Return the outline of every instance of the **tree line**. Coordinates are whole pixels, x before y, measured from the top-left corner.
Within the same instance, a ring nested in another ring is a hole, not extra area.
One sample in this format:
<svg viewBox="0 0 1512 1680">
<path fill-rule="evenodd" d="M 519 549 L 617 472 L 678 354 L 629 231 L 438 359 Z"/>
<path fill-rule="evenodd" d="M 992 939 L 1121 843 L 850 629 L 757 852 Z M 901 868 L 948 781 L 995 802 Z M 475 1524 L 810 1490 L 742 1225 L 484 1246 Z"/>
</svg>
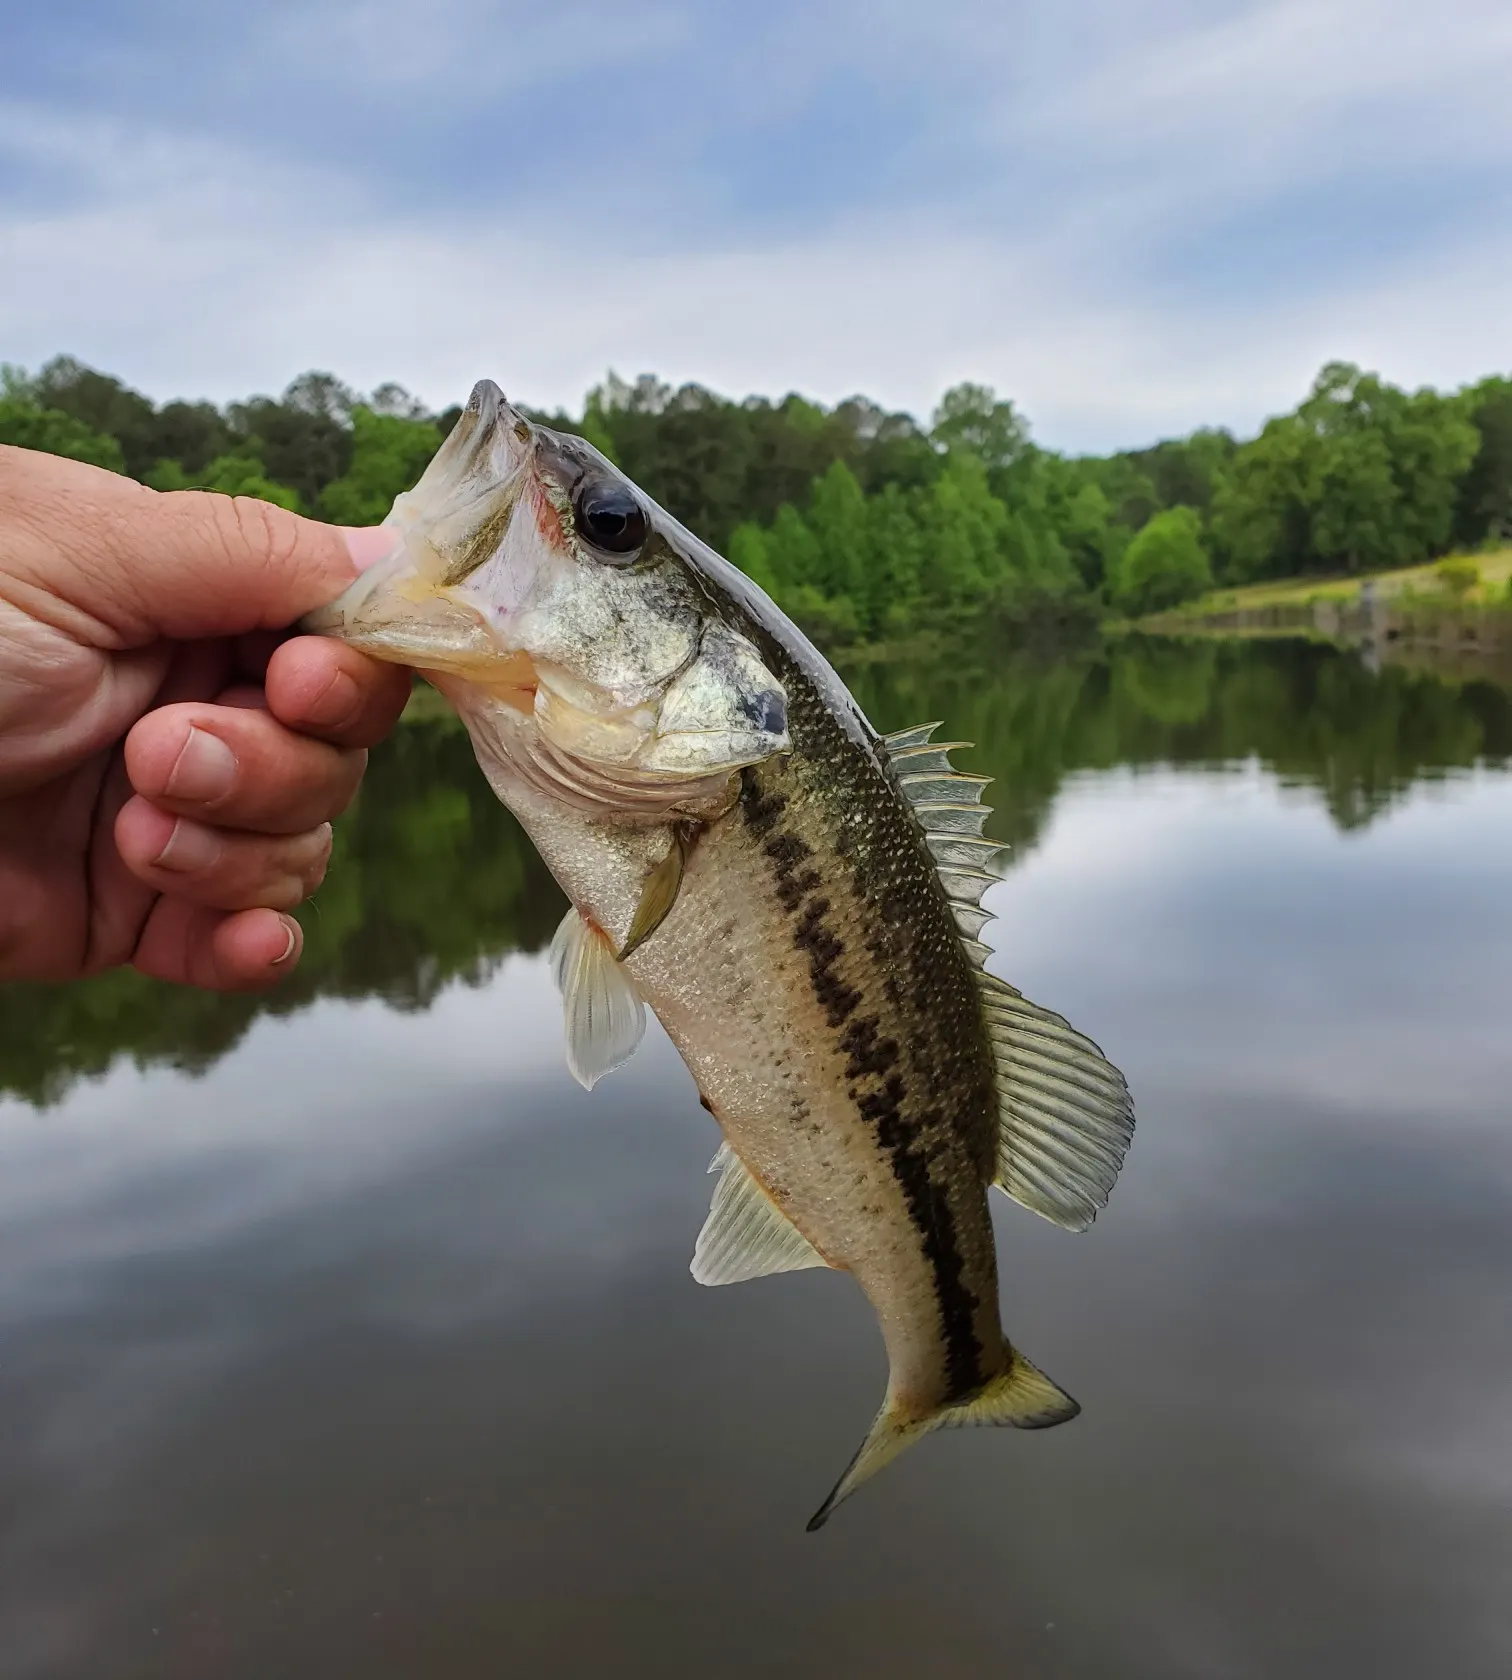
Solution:
<svg viewBox="0 0 1512 1680">
<path fill-rule="evenodd" d="M 894 637 L 926 624 L 1010 625 L 1162 610 L 1219 583 L 1386 568 L 1512 540 L 1512 378 L 1493 376 L 1450 393 L 1404 390 L 1347 363 L 1326 365 L 1301 403 L 1245 441 L 1217 428 L 1106 456 L 1071 456 L 1037 446 L 1016 406 L 981 384 L 954 386 L 925 423 L 857 396 L 829 408 L 796 395 L 730 400 L 694 383 L 675 388 L 647 374 L 630 383 L 611 376 L 587 396 L 580 414 L 540 413 L 535 417 L 590 439 L 656 499 L 760 582 L 806 628 L 831 645 Z M 421 472 L 461 410 L 433 414 L 396 383 L 360 395 L 326 372 L 304 373 L 278 397 L 256 396 L 224 406 L 180 400 L 156 404 L 113 377 L 60 356 L 32 375 L 6 366 L 0 386 L 0 440 L 87 460 L 163 489 L 197 487 L 250 495 L 343 523 L 376 522 Z"/>
</svg>

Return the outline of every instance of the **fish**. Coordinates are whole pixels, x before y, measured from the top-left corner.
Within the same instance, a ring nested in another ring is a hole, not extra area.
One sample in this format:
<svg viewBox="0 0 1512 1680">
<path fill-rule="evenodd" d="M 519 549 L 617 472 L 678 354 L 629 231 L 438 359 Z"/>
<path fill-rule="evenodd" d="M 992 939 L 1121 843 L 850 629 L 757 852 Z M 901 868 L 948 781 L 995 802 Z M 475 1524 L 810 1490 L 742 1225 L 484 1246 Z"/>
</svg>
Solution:
<svg viewBox="0 0 1512 1680">
<path fill-rule="evenodd" d="M 851 1273 L 876 1313 L 890 1367 L 883 1403 L 859 1450 L 807 1526 L 816 1530 L 862 1484 L 914 1442 L 942 1426 L 1052 1427 L 1078 1414 L 1078 1404 L 1013 1345 L 1002 1330 L 990 1187 L 1067 1230 L 1085 1230 L 1105 1205 L 1134 1134 L 1128 1083 L 1090 1039 L 986 969 L 984 890 L 999 876 L 999 846 L 983 836 L 986 778 L 956 770 L 935 723 L 880 735 L 822 654 L 753 582 L 669 515 L 585 439 L 537 424 L 484 379 L 418 483 L 393 503 L 394 552 L 301 626 L 421 671 L 461 715 L 486 779 L 521 824 L 571 903 L 549 951 L 563 1003 L 569 1069 L 589 1089 L 631 1057 L 654 1011 L 720 1129 L 709 1215 L 694 1245 L 692 1276 L 710 1287 L 819 1266 Z"/>
</svg>

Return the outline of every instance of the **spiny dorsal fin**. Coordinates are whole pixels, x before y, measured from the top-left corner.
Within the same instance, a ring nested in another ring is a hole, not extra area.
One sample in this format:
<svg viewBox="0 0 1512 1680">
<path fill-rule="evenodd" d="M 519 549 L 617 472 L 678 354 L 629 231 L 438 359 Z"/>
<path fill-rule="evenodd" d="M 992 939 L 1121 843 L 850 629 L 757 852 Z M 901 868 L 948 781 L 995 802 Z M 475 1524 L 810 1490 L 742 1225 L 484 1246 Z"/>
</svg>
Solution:
<svg viewBox="0 0 1512 1680">
<path fill-rule="evenodd" d="M 709 1172 L 719 1172 L 709 1215 L 699 1235 L 691 1267 L 693 1277 L 703 1285 L 716 1286 L 784 1272 L 823 1266 L 827 1263 L 780 1210 L 743 1165 L 728 1143 L 723 1143 L 710 1164 Z"/>
<path fill-rule="evenodd" d="M 989 951 L 977 937 L 992 915 L 979 907 L 983 892 L 998 876 L 995 864 L 1005 847 L 980 837 L 989 809 L 980 800 L 991 779 L 957 772 L 951 765 L 949 753 L 970 743 L 931 741 L 939 723 L 930 723 L 882 737 L 878 746 L 920 824 L 969 958 L 980 969 Z"/>
<path fill-rule="evenodd" d="M 979 976 L 985 1021 L 995 1056 L 1000 1110 L 996 1183 L 1015 1201 L 1068 1230 L 1085 1230 L 1106 1204 L 1132 1139 L 1134 1115 L 1127 1083 L 1096 1045 L 1059 1016 L 1030 1002 L 1005 982 L 985 973 Z"/>
<path fill-rule="evenodd" d="M 941 726 L 939 720 L 882 736 L 881 743 L 889 756 L 898 751 L 927 743 L 933 732 Z"/>
<path fill-rule="evenodd" d="M 559 926 L 550 946 L 550 963 L 563 999 L 568 1070 L 589 1091 L 600 1078 L 628 1061 L 641 1041 L 645 1026 L 645 1007 L 618 961 L 604 932 L 586 922 L 575 908 L 570 908 Z"/>
</svg>

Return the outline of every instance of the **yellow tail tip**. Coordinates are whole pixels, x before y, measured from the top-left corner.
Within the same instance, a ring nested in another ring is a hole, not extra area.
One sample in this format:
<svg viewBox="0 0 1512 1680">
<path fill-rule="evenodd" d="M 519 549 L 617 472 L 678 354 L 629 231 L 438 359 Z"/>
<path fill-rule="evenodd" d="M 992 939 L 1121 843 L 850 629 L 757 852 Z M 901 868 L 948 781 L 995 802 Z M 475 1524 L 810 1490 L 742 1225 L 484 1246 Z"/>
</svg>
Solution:
<svg viewBox="0 0 1512 1680">
<path fill-rule="evenodd" d="M 1007 1369 L 967 1398 L 940 1407 L 922 1417 L 906 1417 L 885 1405 L 835 1487 L 806 1525 L 806 1532 L 815 1533 L 827 1523 L 836 1508 L 862 1485 L 922 1436 L 942 1427 L 1008 1426 L 1026 1429 L 1044 1429 L 1073 1419 L 1081 1410 L 1079 1404 L 1016 1350 L 1010 1349 Z"/>
</svg>

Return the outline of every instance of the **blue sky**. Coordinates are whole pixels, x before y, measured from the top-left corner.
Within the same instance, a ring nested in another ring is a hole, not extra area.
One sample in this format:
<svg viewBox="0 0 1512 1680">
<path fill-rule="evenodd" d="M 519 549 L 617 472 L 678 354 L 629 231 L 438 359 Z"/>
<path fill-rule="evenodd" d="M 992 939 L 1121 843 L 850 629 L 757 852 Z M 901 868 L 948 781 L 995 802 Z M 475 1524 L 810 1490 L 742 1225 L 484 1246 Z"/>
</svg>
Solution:
<svg viewBox="0 0 1512 1680">
<path fill-rule="evenodd" d="M 1325 358 L 1354 358 L 1406 383 L 1452 384 L 1512 365 L 1512 12 L 1503 0 L 691 0 L 264 0 L 255 8 L 175 0 L 56 0 L 9 16 L 0 68 L 0 358 L 30 366 L 66 349 L 162 397 L 275 391 L 306 366 L 328 367 L 362 388 L 392 377 L 441 407 L 488 373 L 523 401 L 574 406 L 607 369 L 698 379 L 727 392 L 799 390 L 832 401 L 857 390 L 923 414 L 949 382 L 977 377 L 1016 399 L 1045 443 L 1072 449 L 1132 445 L 1211 421 L 1245 430 L 1297 399 Z"/>
</svg>

